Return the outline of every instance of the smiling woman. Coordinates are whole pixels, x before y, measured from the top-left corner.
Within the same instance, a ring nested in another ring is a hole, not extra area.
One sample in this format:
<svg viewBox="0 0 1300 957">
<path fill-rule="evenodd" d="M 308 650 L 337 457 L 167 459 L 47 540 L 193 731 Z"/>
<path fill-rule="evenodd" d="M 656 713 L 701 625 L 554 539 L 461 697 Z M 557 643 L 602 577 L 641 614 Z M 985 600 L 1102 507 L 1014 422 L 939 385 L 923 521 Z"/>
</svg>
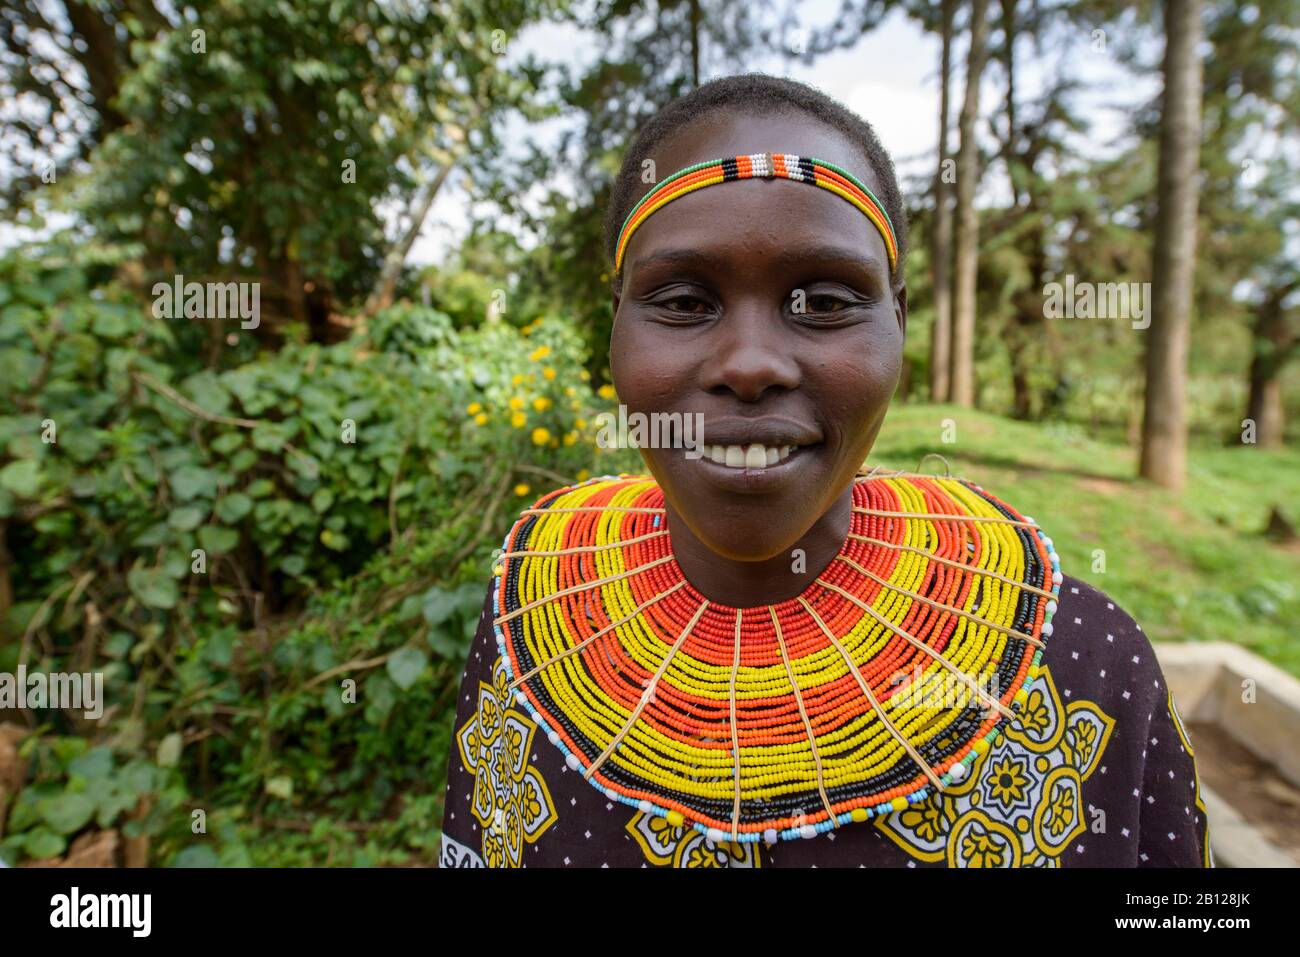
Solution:
<svg viewBox="0 0 1300 957">
<path fill-rule="evenodd" d="M 629 414 L 701 423 L 699 440 L 642 447 L 649 475 L 606 476 L 551 492 L 523 511 L 505 538 L 463 681 L 446 802 L 442 862 L 445 866 L 809 866 L 1120 866 L 1209 864 L 1206 824 L 1190 745 L 1142 629 L 1100 592 L 1062 574 L 1052 539 L 1030 518 L 973 482 L 865 467 L 899 378 L 906 325 L 906 221 L 891 162 L 867 123 L 813 89 L 789 81 L 750 74 L 711 82 L 665 108 L 641 132 L 624 159 L 606 222 L 616 318 L 609 352 L 615 387 Z M 643 169 L 674 171 L 652 184 L 640 181 Z"/>
</svg>

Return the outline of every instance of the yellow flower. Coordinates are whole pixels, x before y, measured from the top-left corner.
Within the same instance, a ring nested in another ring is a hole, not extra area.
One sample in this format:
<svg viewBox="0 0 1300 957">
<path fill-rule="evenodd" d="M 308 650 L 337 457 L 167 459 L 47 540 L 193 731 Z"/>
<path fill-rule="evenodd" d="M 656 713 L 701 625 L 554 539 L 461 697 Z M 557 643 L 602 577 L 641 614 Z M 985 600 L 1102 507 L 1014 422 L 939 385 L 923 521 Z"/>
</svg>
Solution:
<svg viewBox="0 0 1300 957">
<path fill-rule="evenodd" d="M 589 476 L 589 472 L 586 468 L 579 470 L 576 477 L 578 481 L 585 481 Z"/>
<path fill-rule="evenodd" d="M 525 404 L 525 401 L 522 397 L 516 396 L 509 399 L 509 407 L 513 410 L 520 410 L 524 408 Z"/>
<path fill-rule="evenodd" d="M 530 489 L 529 485 L 525 483 L 520 483 L 515 486 L 514 491 L 515 495 L 521 497 L 527 495 Z"/>
<path fill-rule="evenodd" d="M 486 413 L 480 413 L 474 417 L 474 421 L 476 425 L 482 426 L 488 421 L 488 417 Z"/>
<path fill-rule="evenodd" d="M 612 385 L 608 384 L 604 384 L 598 390 L 598 394 L 601 399 L 611 399 L 615 397 L 615 391 Z"/>
<path fill-rule="evenodd" d="M 466 409 L 467 414 L 472 416 L 481 412 L 482 408 L 481 404 L 478 402 L 472 402 Z"/>
<path fill-rule="evenodd" d="M 527 414 L 521 411 L 518 411 L 512 414 L 511 420 L 512 426 L 516 428 L 522 428 L 525 424 L 527 420 Z"/>
<path fill-rule="evenodd" d="M 535 362 L 546 358 L 551 352 L 550 347 L 543 345 L 534 350 L 529 356 L 530 360 Z"/>
<path fill-rule="evenodd" d="M 539 412 L 545 412 L 552 404 L 552 400 L 547 397 L 538 397 L 533 400 L 532 404 L 534 409 Z"/>
<path fill-rule="evenodd" d="M 523 374 L 515 374 L 512 378 L 512 384 L 518 386 L 523 380 Z"/>
<path fill-rule="evenodd" d="M 579 376 L 582 381 L 590 381 L 590 373 L 585 369 L 580 370 Z"/>
<path fill-rule="evenodd" d="M 538 427 L 533 430 L 531 438 L 534 444 L 539 446 L 547 444 L 551 437 L 549 430 L 543 427 Z"/>
<path fill-rule="evenodd" d="M 569 431 L 564 437 L 563 442 L 565 446 L 572 446 L 577 440 L 579 434 L 575 431 Z"/>
<path fill-rule="evenodd" d="M 565 388 L 564 392 L 567 397 L 572 397 L 576 394 L 576 390 L 571 386 Z"/>
<path fill-rule="evenodd" d="M 578 418 L 575 422 L 575 427 L 579 430 L 585 430 L 587 426 L 587 421 L 583 418 Z"/>
<path fill-rule="evenodd" d="M 543 368 L 543 375 L 548 381 L 554 379 L 556 375 L 555 370 L 551 367 L 548 366 Z"/>
</svg>

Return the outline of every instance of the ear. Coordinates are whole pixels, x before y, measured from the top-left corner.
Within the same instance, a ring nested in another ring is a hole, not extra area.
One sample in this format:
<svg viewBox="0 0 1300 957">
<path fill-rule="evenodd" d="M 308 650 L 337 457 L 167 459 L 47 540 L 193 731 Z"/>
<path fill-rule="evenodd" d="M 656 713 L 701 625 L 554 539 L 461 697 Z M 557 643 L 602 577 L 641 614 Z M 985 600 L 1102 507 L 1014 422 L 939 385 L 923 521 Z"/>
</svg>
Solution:
<svg viewBox="0 0 1300 957">
<path fill-rule="evenodd" d="M 900 330 L 905 336 L 908 310 L 907 288 L 905 282 L 901 281 L 894 292 L 896 317 Z"/>
</svg>

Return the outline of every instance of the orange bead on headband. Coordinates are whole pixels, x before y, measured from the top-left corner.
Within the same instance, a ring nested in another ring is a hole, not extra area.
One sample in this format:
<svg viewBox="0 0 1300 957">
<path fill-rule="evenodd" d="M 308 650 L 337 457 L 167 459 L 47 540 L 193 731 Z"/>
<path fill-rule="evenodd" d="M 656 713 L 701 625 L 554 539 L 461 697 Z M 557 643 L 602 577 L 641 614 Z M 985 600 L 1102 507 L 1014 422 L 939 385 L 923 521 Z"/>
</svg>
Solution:
<svg viewBox="0 0 1300 957">
<path fill-rule="evenodd" d="M 898 250 L 893 226 L 883 206 L 863 183 L 842 168 L 819 159 L 791 154 L 756 153 L 699 163 L 685 168 L 664 179 L 642 198 L 629 214 L 619 234 L 615 258 L 615 274 L 620 271 L 627 246 L 634 232 L 652 213 L 673 200 L 703 187 L 732 180 L 755 178 L 781 178 L 813 184 L 835 193 L 854 205 L 875 225 L 885 242 L 891 273 L 897 268 Z"/>
</svg>

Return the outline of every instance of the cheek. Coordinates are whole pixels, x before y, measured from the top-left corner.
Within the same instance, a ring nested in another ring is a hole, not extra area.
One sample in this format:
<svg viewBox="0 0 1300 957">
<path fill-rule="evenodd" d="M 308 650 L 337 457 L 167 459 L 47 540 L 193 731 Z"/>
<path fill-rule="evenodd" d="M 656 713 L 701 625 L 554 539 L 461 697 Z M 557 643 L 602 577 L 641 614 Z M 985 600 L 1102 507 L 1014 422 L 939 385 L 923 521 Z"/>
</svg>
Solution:
<svg viewBox="0 0 1300 957">
<path fill-rule="evenodd" d="M 858 445 L 870 442 L 889 405 L 897 384 L 902 365 L 901 336 L 872 336 L 854 348 L 844 348 L 827 357 L 819 368 L 817 395 L 829 417 L 839 424 L 847 451 L 855 451 Z"/>
<path fill-rule="evenodd" d="M 682 356 L 674 353 L 662 336 L 655 335 L 653 326 L 626 320 L 617 320 L 611 339 L 610 356 L 611 377 L 620 402 L 626 405 L 630 411 L 648 412 L 670 408 L 672 399 L 683 392 L 689 374 Z"/>
</svg>

